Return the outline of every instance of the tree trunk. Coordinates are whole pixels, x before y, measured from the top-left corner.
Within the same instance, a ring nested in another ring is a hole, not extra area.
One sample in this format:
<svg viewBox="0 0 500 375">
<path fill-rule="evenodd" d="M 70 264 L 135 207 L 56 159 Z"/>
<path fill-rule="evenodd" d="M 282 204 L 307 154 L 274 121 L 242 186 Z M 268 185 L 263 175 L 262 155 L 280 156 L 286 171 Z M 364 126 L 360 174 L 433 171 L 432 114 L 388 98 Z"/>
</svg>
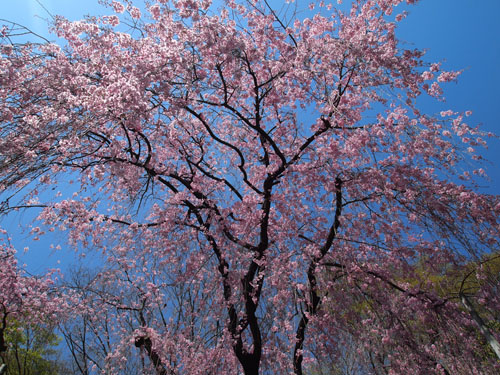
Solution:
<svg viewBox="0 0 500 375">
<path fill-rule="evenodd" d="M 256 360 L 253 356 L 249 356 L 248 358 L 243 361 L 241 361 L 242 367 L 243 365 L 244 373 L 246 375 L 258 375 L 259 371 L 259 362 L 261 361 Z"/>
<path fill-rule="evenodd" d="M 472 304 L 466 296 L 461 292 L 460 296 L 462 304 L 469 313 L 472 318 L 476 323 L 481 333 L 490 347 L 495 352 L 496 356 L 500 359 L 500 345 L 487 326 L 479 315 L 474 308 Z"/>
</svg>

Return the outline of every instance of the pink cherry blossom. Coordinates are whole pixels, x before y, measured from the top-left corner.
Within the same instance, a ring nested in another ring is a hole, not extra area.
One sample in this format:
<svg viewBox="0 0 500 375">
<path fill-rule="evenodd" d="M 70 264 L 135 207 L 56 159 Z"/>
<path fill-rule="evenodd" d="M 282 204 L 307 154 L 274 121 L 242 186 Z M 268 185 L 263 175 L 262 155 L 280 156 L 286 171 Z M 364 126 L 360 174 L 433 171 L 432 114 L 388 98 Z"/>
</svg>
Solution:
<svg viewBox="0 0 500 375">
<path fill-rule="evenodd" d="M 330 3 L 285 2 L 286 9 L 271 9 L 268 1 L 175 0 L 150 2 L 147 15 L 131 2 L 107 2 L 114 15 L 73 22 L 57 17 L 53 30 L 65 44 L 13 44 L 3 35 L 0 59 L 0 173 L 3 215 L 31 207 L 39 213 L 29 235 L 43 245 L 47 233 L 59 232 L 81 256 L 92 254 L 102 260 L 98 267 L 56 283 L 51 275 L 38 279 L 25 276 L 15 263 L 12 248 L 7 244 L 0 248 L 6 255 L 0 278 L 2 313 L 60 319 L 62 332 L 84 332 L 93 356 L 78 353 L 92 373 L 121 374 L 131 369 L 153 374 L 307 374 L 342 363 L 345 371 L 351 363 L 362 373 L 415 374 L 493 374 L 500 370 L 497 351 L 499 298 L 496 267 L 499 250 L 500 197 L 476 192 L 486 172 L 479 155 L 488 135 L 463 121 L 470 113 L 445 109 L 436 115 L 424 113 L 420 98 L 430 95 L 442 101 L 447 81 L 456 79 L 459 73 L 442 71 L 440 64 L 426 62 L 424 52 L 406 48 L 397 41 L 394 14 L 403 0 L 358 0 L 344 13 Z M 108 25 L 129 24 L 133 17 L 132 30 L 120 31 Z"/>
</svg>

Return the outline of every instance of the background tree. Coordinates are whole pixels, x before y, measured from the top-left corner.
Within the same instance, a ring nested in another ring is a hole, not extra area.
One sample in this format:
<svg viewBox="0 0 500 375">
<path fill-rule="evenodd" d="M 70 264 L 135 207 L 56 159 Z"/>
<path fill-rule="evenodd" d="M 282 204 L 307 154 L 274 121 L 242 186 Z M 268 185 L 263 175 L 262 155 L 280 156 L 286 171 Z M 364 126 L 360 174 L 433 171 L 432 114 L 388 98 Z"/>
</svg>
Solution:
<svg viewBox="0 0 500 375">
<path fill-rule="evenodd" d="M 47 231 L 63 230 L 72 244 L 83 252 L 95 249 L 104 254 L 103 269 L 96 279 L 75 290 L 71 302 L 83 317 L 93 319 L 92 339 L 105 344 L 102 373 L 122 373 L 132 349 L 156 374 L 302 374 L 310 363 L 347 349 L 350 342 L 360 342 L 374 372 L 423 374 L 496 373 L 499 365 L 497 358 L 480 356 L 484 346 L 472 320 L 457 300 L 448 299 L 424 285 L 401 281 L 401 275 L 416 277 L 415 264 L 422 258 L 429 269 L 462 264 L 498 251 L 500 198 L 475 192 L 474 173 L 457 174 L 458 167 L 477 160 L 474 148 L 485 144 L 483 133 L 465 123 L 467 114 L 445 111 L 436 116 L 423 113 L 416 100 L 424 94 L 442 99 L 441 84 L 457 78 L 458 73 L 442 71 L 439 64 L 424 63 L 422 51 L 402 49 L 394 32 L 404 13 L 396 14 L 400 0 L 357 0 L 345 14 L 322 2 L 310 17 L 272 8 L 268 1 L 227 1 L 218 5 L 206 0 L 160 1 L 139 9 L 131 3 L 108 2 L 112 15 L 72 22 L 57 17 L 53 30 L 67 44 L 12 45 L 7 37 L 2 48 L 0 102 L 0 169 L 5 197 L 3 212 L 30 206 L 40 207 L 39 224 L 31 228 L 37 239 Z M 431 343 L 419 335 L 423 325 L 436 332 Z M 55 193 L 71 178 L 74 194 Z M 326 332 L 340 330 L 343 340 L 333 340 Z M 486 308 L 494 310 L 497 298 L 485 299 Z M 477 164 L 476 175 L 485 173 Z M 328 269 L 335 277 L 323 277 Z"/>
<path fill-rule="evenodd" d="M 327 356 L 320 358 L 308 369 L 310 374 L 383 374 L 393 370 L 389 358 L 398 355 L 402 345 L 413 345 L 417 341 L 420 347 L 431 348 L 434 353 L 437 345 L 442 345 L 442 350 L 454 354 L 449 358 L 461 363 L 463 346 L 453 341 L 454 337 L 448 334 L 451 325 L 457 325 L 453 330 L 462 330 L 461 337 L 478 337 L 477 346 L 471 349 L 476 355 L 475 363 L 487 363 L 497 359 L 495 338 L 499 333 L 498 309 L 490 310 L 487 306 L 494 306 L 496 303 L 485 303 L 485 296 L 496 296 L 499 272 L 499 258 L 497 254 L 492 254 L 477 261 L 469 261 L 463 264 L 430 265 L 423 259 L 415 263 L 413 269 L 397 276 L 398 271 L 394 270 L 392 285 L 395 289 L 395 293 L 403 291 L 401 286 L 417 288 L 420 293 L 427 293 L 457 304 L 462 309 L 455 318 L 439 319 L 436 324 L 430 319 L 408 316 L 404 322 L 406 333 L 411 333 L 412 341 L 405 343 L 404 339 L 389 340 L 387 335 L 398 335 L 396 328 L 386 328 L 403 322 L 393 322 L 393 317 L 384 314 L 391 309 L 366 295 L 355 304 L 347 304 L 345 309 L 337 309 L 330 313 L 340 315 L 345 324 L 337 326 L 325 325 L 326 342 L 332 342 Z M 373 325 L 367 323 L 374 319 L 380 319 L 386 327 L 383 332 L 376 331 L 375 337 Z M 366 348 L 363 344 L 365 340 L 377 341 L 376 350 Z M 326 279 L 337 277 L 339 273 L 331 270 L 326 273 Z M 342 282 L 336 281 L 336 288 L 341 287 Z M 463 295 L 467 296 L 467 302 L 463 303 Z M 464 368 L 463 373 L 474 370 Z M 430 355 L 422 352 L 422 356 Z"/>
<path fill-rule="evenodd" d="M 12 375 L 42 375 L 65 374 L 64 364 L 61 358 L 61 352 L 59 346 L 61 339 L 53 330 L 41 325 L 36 325 L 28 323 L 10 322 L 4 334 L 4 338 L 7 345 L 7 350 L 2 355 L 2 359 L 6 366 L 6 370 L 5 374 Z"/>
<path fill-rule="evenodd" d="M 0 245 L 0 357 L 6 374 L 54 374 L 62 370 L 62 366 L 55 356 L 58 337 L 53 331 L 56 317 L 63 317 L 67 300 L 60 291 L 56 293 L 52 288 L 53 282 L 50 274 L 43 278 L 39 278 L 27 275 L 23 270 L 18 268 L 14 250 L 11 246 L 7 237 Z"/>
</svg>

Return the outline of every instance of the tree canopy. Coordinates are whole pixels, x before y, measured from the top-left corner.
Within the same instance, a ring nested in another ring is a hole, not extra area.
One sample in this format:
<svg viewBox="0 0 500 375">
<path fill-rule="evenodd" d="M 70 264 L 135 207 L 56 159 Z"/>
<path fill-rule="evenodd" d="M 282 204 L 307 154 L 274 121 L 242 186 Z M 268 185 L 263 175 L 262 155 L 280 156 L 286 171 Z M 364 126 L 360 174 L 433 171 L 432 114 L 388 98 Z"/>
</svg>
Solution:
<svg viewBox="0 0 500 375">
<path fill-rule="evenodd" d="M 160 375 L 229 374 L 303 374 L 321 369 L 333 359 L 338 370 L 348 374 L 347 350 L 359 354 L 359 370 L 375 374 L 492 374 L 500 370 L 497 315 L 489 313 L 500 310 L 499 280 L 486 267 L 499 251 L 500 197 L 479 192 L 475 179 L 484 173 L 478 150 L 489 136 L 467 122 L 468 112 L 425 113 L 418 100 L 424 96 L 443 99 L 442 84 L 457 79 L 459 72 L 443 71 L 439 63 L 427 62 L 422 50 L 403 48 L 396 36 L 397 25 L 406 15 L 397 5 L 417 0 L 354 0 L 347 12 L 336 8 L 336 2 L 319 2 L 303 17 L 292 0 L 275 8 L 270 1 L 157 0 L 141 6 L 130 1 L 105 1 L 111 14 L 72 22 L 57 16 L 52 30 L 65 43 L 15 43 L 4 26 L 0 65 L 0 168 L 3 214 L 22 209 L 40 210 L 30 233 L 38 240 L 47 232 L 61 231 L 79 252 L 100 252 L 104 260 L 97 271 L 61 284 L 49 298 L 65 302 L 51 312 L 67 325 L 61 328 L 82 374 L 138 374 L 146 371 Z M 450 270 L 461 270 L 472 267 L 461 288 L 442 293 L 434 279 Z M 42 306 L 49 296 L 34 289 L 3 303 L 5 317 L 11 306 Z M 477 279 L 473 292 L 465 287 Z"/>
<path fill-rule="evenodd" d="M 9 375 L 54 374 L 58 366 L 55 358 L 51 358 L 56 352 L 58 337 L 53 331 L 55 327 L 57 317 L 63 315 L 62 312 L 69 301 L 62 299 L 60 294 L 53 287 L 54 280 L 48 275 L 42 278 L 31 276 L 18 267 L 15 257 L 15 251 L 10 245 L 7 238 L 0 246 L 0 357 L 2 362 L 4 373 Z"/>
<path fill-rule="evenodd" d="M 6 366 L 5 374 L 10 375 L 52 375 L 59 374 L 59 369 L 62 365 L 58 360 L 59 353 L 58 346 L 60 339 L 57 335 L 51 328 L 37 324 L 15 321 L 10 321 L 4 333 L 4 339 L 7 349 L 1 356 Z"/>
</svg>

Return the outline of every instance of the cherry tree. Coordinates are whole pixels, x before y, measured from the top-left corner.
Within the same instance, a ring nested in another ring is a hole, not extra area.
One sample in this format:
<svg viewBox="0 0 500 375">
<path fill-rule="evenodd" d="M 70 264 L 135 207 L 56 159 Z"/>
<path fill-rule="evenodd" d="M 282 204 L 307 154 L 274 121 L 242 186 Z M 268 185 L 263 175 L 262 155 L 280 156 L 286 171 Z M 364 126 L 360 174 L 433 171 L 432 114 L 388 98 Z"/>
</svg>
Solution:
<svg viewBox="0 0 500 375">
<path fill-rule="evenodd" d="M 0 358 L 2 358 L 2 369 L 8 365 L 13 365 L 13 363 L 8 363 L 6 355 L 11 344 L 6 336 L 12 329 L 19 329 L 20 323 L 29 323 L 34 327 L 55 326 L 54 322 L 56 318 L 63 317 L 68 300 L 54 289 L 54 281 L 49 274 L 42 278 L 33 277 L 26 274 L 23 270 L 19 268 L 15 257 L 16 251 L 10 244 L 8 238 L 0 244 Z M 2 236 L 7 234 L 1 230 Z"/>
<path fill-rule="evenodd" d="M 347 12 L 328 1 L 311 4 L 306 13 L 298 12 L 303 3 L 273 6 L 270 1 L 158 0 L 141 7 L 131 1 L 107 1 L 109 15 L 72 22 L 56 17 L 52 30 L 65 44 L 13 44 L 5 27 L 1 58 L 0 117 L 1 121 L 0 166 L 4 212 L 37 206 L 39 222 L 31 230 L 37 240 L 46 232 L 60 230 L 81 253 L 96 251 L 104 257 L 102 270 L 74 291 L 75 312 L 91 322 L 93 341 L 103 344 L 101 354 L 85 372 L 122 373 L 133 360 L 157 374 L 304 374 L 328 358 L 338 360 L 351 347 L 359 354 L 360 368 L 378 374 L 484 374 L 498 372 L 499 362 L 485 341 L 498 340 L 498 330 L 481 324 L 470 312 L 494 311 L 499 305 L 498 280 L 488 283 L 483 295 L 469 299 L 469 310 L 458 295 L 440 293 L 416 265 L 435 273 L 451 265 L 459 266 L 498 251 L 500 197 L 477 193 L 475 178 L 484 174 L 476 149 L 484 145 L 487 136 L 465 122 L 469 112 L 427 114 L 418 106 L 421 95 L 442 99 L 442 84 L 456 79 L 460 72 L 442 71 L 440 64 L 425 62 L 423 51 L 402 49 L 396 36 L 397 25 L 407 14 L 399 8 L 416 0 L 355 0 Z M 475 268 L 477 279 L 484 278 L 482 266 Z"/>
</svg>

